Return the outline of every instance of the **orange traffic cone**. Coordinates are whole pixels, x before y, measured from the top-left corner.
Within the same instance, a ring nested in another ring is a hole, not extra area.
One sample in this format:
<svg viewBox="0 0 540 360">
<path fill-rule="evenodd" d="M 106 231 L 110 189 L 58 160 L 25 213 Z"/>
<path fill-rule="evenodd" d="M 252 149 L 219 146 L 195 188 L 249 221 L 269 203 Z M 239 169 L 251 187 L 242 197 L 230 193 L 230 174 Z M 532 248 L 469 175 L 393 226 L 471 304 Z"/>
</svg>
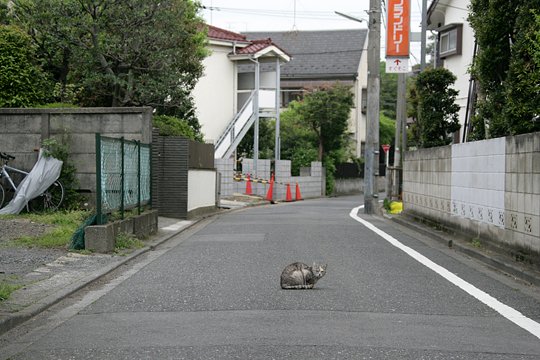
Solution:
<svg viewBox="0 0 540 360">
<path fill-rule="evenodd" d="M 292 200 L 292 196 L 291 192 L 290 185 L 291 184 L 287 183 L 286 188 L 286 197 L 285 201 L 287 202 L 291 202 Z"/>
<path fill-rule="evenodd" d="M 273 175 L 270 181 L 270 185 L 266 196 L 266 200 L 271 202 L 272 204 L 273 202 L 273 190 L 274 180 Z"/>
<path fill-rule="evenodd" d="M 250 179 L 250 175 L 248 173 L 247 178 L 246 185 L 246 189 L 245 194 L 248 195 L 252 195 L 252 187 Z"/>
<path fill-rule="evenodd" d="M 296 201 L 303 200 L 301 195 L 300 188 L 298 183 L 296 183 L 296 190 L 295 199 Z"/>
</svg>

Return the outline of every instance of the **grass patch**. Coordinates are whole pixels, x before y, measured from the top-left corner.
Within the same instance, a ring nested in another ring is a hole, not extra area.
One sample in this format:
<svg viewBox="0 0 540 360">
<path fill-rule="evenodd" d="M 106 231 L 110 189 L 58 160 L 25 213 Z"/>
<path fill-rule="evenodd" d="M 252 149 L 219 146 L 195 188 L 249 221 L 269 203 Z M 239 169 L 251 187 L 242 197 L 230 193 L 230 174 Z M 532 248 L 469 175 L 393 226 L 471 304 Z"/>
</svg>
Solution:
<svg viewBox="0 0 540 360">
<path fill-rule="evenodd" d="M 69 243 L 72 236 L 79 226 L 89 215 L 88 211 L 79 210 L 77 211 L 61 211 L 37 214 L 33 213 L 17 215 L 17 218 L 26 219 L 38 223 L 51 225 L 55 227 L 43 235 L 34 237 L 30 236 L 23 236 L 11 242 L 15 245 L 29 247 L 56 248 L 65 248 Z"/>
<path fill-rule="evenodd" d="M 139 249 L 143 247 L 144 247 L 144 242 L 135 237 L 133 234 L 120 233 L 116 238 L 115 241 L 115 252 L 121 252 L 122 250 L 126 250 Z"/>
<path fill-rule="evenodd" d="M 481 242 L 479 238 L 475 238 L 471 240 L 471 243 L 473 247 L 477 248 L 481 248 L 482 246 Z"/>
<path fill-rule="evenodd" d="M 6 283 L 7 282 L 0 281 L 0 301 L 4 301 L 8 299 L 13 292 L 22 287 L 22 285 L 17 285 Z"/>
</svg>

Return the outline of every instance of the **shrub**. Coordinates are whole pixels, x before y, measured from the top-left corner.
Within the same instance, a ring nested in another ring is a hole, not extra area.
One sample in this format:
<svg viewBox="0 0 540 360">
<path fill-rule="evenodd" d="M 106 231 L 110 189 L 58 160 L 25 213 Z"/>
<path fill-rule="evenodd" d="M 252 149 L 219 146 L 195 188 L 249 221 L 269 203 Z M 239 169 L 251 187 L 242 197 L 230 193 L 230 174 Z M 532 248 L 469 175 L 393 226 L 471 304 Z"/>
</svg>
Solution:
<svg viewBox="0 0 540 360">
<path fill-rule="evenodd" d="M 153 126 L 159 129 L 159 134 L 163 136 L 183 136 L 196 141 L 202 142 L 203 140 L 202 134 L 198 132 L 192 127 L 190 126 L 188 122 L 179 118 L 172 116 L 162 115 L 158 115 L 153 117 Z"/>
<path fill-rule="evenodd" d="M 0 107 L 14 108 L 15 107 L 29 107 L 46 102 L 49 92 L 50 84 L 45 74 L 35 61 L 36 57 L 35 51 L 31 44 L 30 37 L 25 34 L 17 27 L 11 26 L 0 25 Z"/>
</svg>

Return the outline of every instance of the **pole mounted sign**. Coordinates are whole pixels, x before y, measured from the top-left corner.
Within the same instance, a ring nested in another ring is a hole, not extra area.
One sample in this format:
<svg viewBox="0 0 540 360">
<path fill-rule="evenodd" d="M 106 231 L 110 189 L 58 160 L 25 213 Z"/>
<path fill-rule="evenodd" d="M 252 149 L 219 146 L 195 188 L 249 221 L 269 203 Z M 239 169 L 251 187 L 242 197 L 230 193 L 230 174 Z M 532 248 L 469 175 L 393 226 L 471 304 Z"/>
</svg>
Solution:
<svg viewBox="0 0 540 360">
<path fill-rule="evenodd" d="M 387 7 L 388 11 L 387 18 L 386 55 L 386 72 L 390 73 L 404 73 L 408 72 L 409 54 L 410 13 L 410 0 L 388 0 Z"/>
</svg>

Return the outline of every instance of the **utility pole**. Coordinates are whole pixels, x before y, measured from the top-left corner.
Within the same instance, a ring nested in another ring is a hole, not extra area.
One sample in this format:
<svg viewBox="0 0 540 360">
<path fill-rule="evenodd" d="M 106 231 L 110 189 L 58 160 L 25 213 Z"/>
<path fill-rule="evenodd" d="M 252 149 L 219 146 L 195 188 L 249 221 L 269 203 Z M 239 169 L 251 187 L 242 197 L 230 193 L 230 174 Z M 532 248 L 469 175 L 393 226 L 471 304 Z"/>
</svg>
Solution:
<svg viewBox="0 0 540 360">
<path fill-rule="evenodd" d="M 427 41 L 426 37 L 427 27 L 427 0 L 422 0 L 422 6 L 421 13 L 422 11 L 421 26 L 421 59 L 420 68 L 422 72 L 425 69 L 426 65 L 426 53 Z"/>
<path fill-rule="evenodd" d="M 365 164 L 364 171 L 364 210 L 366 214 L 376 214 L 378 207 L 378 190 L 375 181 L 375 176 L 378 172 L 378 168 L 379 132 L 379 110 L 380 76 L 380 27 L 381 11 L 380 0 L 370 0 L 369 18 L 368 51 L 367 117 L 366 132 Z"/>
<path fill-rule="evenodd" d="M 401 183 L 401 179 L 399 179 L 399 173 L 396 169 L 401 167 L 402 155 L 406 148 L 405 140 L 406 138 L 406 120 L 407 116 L 406 107 L 406 85 L 407 73 L 399 73 L 398 78 L 396 116 L 395 146 L 394 151 L 394 170 L 395 168 L 394 176 L 392 180 L 393 187 L 392 194 L 399 195 L 399 184 Z"/>
</svg>

